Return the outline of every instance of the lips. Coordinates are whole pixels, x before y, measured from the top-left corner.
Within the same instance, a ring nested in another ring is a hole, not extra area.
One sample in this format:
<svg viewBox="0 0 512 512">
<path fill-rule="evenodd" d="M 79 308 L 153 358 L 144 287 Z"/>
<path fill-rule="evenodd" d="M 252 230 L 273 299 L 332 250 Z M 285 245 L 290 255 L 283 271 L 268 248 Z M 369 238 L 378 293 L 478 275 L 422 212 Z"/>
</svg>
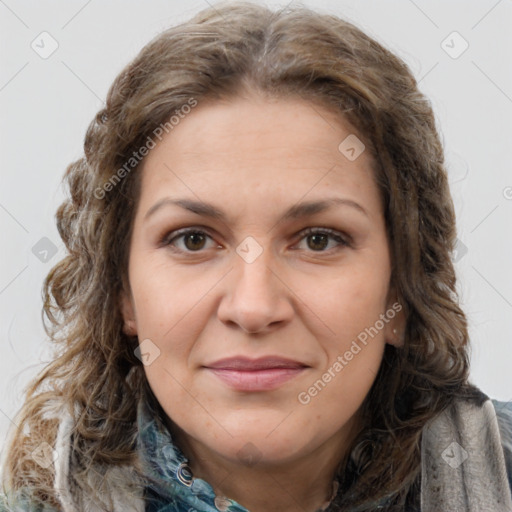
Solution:
<svg viewBox="0 0 512 512">
<path fill-rule="evenodd" d="M 241 356 L 223 359 L 207 365 L 204 367 L 225 384 L 234 389 L 240 391 L 267 391 L 275 389 L 297 376 L 307 369 L 309 366 L 301 362 L 277 356 L 271 356 L 254 359 Z"/>
<path fill-rule="evenodd" d="M 307 367 L 308 366 L 300 362 L 285 358 L 274 356 L 269 356 L 256 359 L 252 359 L 242 356 L 223 359 L 210 364 L 206 365 L 207 368 L 216 369 L 247 371 L 253 371 L 273 369 L 294 369 Z"/>
</svg>

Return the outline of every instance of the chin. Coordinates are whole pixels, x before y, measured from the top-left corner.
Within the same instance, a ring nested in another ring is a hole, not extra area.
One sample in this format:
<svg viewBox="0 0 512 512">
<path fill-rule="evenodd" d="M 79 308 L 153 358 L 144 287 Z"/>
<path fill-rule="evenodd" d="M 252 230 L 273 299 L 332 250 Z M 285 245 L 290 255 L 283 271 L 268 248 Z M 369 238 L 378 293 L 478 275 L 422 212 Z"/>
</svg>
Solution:
<svg viewBox="0 0 512 512">
<path fill-rule="evenodd" d="M 271 466 L 288 462 L 300 456 L 308 444 L 307 440 L 300 438 L 301 432 L 284 430 L 277 432 L 274 425 L 272 429 L 260 431 L 241 429 L 235 433 L 227 427 L 233 437 L 226 435 L 221 439 L 217 438 L 202 441 L 212 450 L 234 463 L 251 467 L 257 464 L 261 466 L 262 464 Z"/>
</svg>

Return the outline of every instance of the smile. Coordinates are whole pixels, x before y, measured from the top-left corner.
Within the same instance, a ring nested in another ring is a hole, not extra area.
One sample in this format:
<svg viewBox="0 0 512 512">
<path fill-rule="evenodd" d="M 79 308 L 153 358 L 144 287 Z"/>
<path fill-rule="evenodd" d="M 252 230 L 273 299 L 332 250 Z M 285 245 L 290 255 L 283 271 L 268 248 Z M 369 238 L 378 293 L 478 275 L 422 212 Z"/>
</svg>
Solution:
<svg viewBox="0 0 512 512">
<path fill-rule="evenodd" d="M 275 368 L 255 370 L 243 370 L 207 368 L 211 372 L 227 385 L 239 391 L 268 391 L 277 388 L 286 382 L 303 372 L 307 368 L 303 367 L 296 368 Z"/>
</svg>

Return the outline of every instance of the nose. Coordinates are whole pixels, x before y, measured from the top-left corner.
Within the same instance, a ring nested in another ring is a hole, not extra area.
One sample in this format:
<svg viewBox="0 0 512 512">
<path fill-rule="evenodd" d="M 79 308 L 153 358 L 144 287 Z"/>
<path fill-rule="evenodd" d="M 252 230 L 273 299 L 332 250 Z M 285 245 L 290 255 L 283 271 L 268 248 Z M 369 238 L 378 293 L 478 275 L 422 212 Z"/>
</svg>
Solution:
<svg viewBox="0 0 512 512">
<path fill-rule="evenodd" d="M 255 260 L 249 263 L 237 254 L 233 255 L 235 268 L 228 274 L 222 299 L 218 309 L 218 318 L 231 326 L 237 326 L 248 333 L 262 333 L 270 331 L 289 322 L 293 316 L 294 310 L 292 303 L 293 293 L 288 287 L 284 278 L 271 260 L 270 251 L 264 250 L 262 254 Z"/>
</svg>

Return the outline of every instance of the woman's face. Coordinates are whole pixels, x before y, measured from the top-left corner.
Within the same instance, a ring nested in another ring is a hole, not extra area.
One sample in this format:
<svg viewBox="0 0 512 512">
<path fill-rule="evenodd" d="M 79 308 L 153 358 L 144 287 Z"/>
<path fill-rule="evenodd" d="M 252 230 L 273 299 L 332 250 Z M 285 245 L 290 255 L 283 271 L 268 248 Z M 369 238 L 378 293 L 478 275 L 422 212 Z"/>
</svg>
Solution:
<svg viewBox="0 0 512 512">
<path fill-rule="evenodd" d="M 381 201 L 372 173 L 370 155 L 354 137 L 354 130 L 331 112 L 300 99 L 270 101 L 256 96 L 224 103 L 200 103 L 150 151 L 143 164 L 141 190 L 130 247 L 129 270 L 130 292 L 121 298 L 126 333 L 138 335 L 146 375 L 153 392 L 169 418 L 172 431 L 191 447 L 236 462 L 257 458 L 260 463 L 289 463 L 321 451 L 341 453 L 359 409 L 378 372 L 386 342 L 396 344 L 400 334 L 401 308 L 389 287 L 391 263 Z"/>
</svg>

